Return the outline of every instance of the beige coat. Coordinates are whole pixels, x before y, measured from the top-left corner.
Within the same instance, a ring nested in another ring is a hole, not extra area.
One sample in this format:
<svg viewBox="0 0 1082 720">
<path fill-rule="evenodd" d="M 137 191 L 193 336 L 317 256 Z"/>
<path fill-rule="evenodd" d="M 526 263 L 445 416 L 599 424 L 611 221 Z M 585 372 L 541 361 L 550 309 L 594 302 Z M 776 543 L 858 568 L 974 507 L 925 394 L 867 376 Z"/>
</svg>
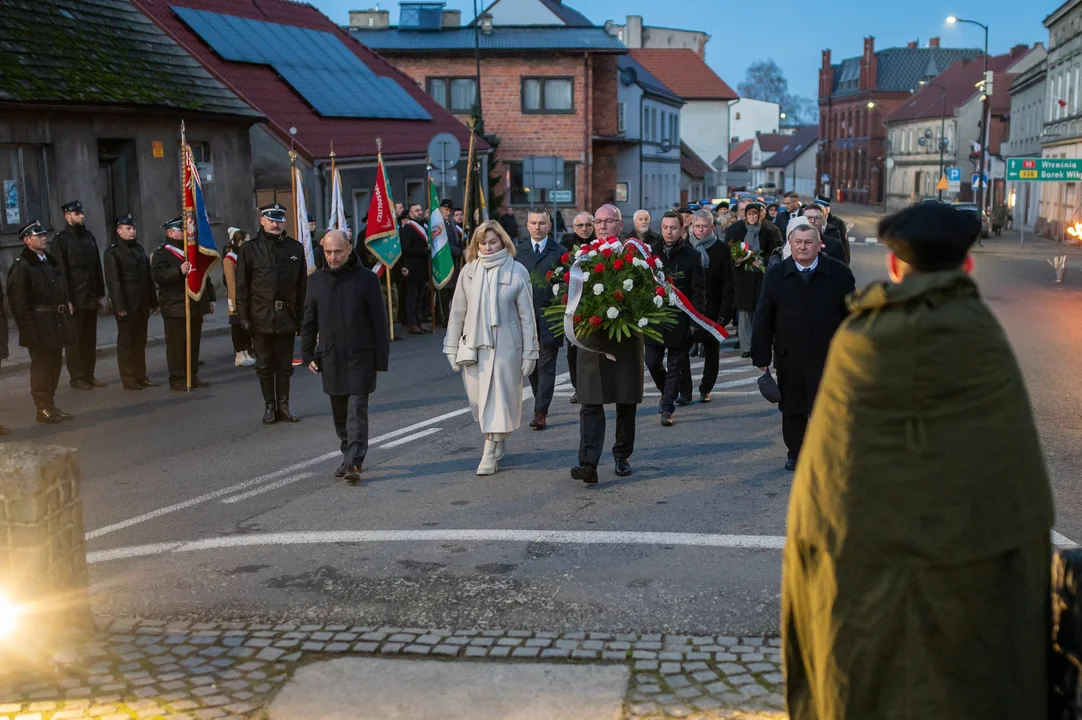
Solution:
<svg viewBox="0 0 1082 720">
<path fill-rule="evenodd" d="M 463 380 L 473 415 L 483 433 L 510 433 L 518 428 L 521 422 L 523 377 L 521 370 L 523 359 L 538 359 L 538 344 L 532 296 L 533 289 L 528 271 L 519 263 L 511 261 L 511 273 L 504 273 L 500 279 L 498 301 L 499 323 L 495 328 L 494 348 L 478 348 L 477 363 L 462 368 Z M 460 340 L 467 336 L 478 316 L 476 310 L 469 307 L 475 276 L 480 274 L 478 259 L 462 267 L 454 295 L 444 345 L 445 354 L 457 353 Z"/>
</svg>

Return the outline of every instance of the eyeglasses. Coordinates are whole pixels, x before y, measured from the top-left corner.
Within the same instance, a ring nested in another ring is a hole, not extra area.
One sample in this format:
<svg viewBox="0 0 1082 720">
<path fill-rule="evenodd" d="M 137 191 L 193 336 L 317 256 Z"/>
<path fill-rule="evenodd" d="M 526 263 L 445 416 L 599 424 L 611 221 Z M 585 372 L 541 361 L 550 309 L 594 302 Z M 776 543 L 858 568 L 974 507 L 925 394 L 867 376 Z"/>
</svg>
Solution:
<svg viewBox="0 0 1082 720">
<path fill-rule="evenodd" d="M 573 227 L 578 228 L 586 228 L 591 227 L 591 223 L 574 223 Z"/>
<path fill-rule="evenodd" d="M 595 219 L 594 222 L 595 225 L 614 225 L 621 221 L 614 218 L 610 219 L 606 218 L 607 219 Z"/>
</svg>

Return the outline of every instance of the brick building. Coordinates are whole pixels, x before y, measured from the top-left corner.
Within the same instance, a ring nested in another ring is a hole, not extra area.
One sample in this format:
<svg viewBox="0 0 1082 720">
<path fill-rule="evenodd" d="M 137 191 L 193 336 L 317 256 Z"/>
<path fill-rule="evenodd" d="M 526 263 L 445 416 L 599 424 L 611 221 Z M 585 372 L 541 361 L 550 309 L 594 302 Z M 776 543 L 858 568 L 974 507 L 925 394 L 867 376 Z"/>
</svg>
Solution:
<svg viewBox="0 0 1082 720">
<path fill-rule="evenodd" d="M 930 81 L 956 61 L 964 58 L 982 56 L 982 50 L 941 48 L 937 37 L 930 39 L 928 46 L 921 48 L 913 41 L 904 48 L 891 48 L 875 51 L 874 37 L 866 37 L 862 56 L 847 59 L 836 65 L 831 64 L 831 50 L 823 50 L 819 77 L 820 139 L 817 192 L 831 195 L 834 199 L 869 204 L 883 202 L 886 150 L 886 130 L 883 119 L 909 99 L 910 93 L 918 88 L 921 81 Z"/>
<path fill-rule="evenodd" d="M 484 21 L 480 34 L 480 108 L 485 131 L 500 138 L 497 152 L 501 181 L 492 187 L 491 195 L 500 196 L 523 218 L 529 205 L 551 202 L 547 191 L 526 188 L 523 178 L 523 157 L 556 156 L 564 158 L 563 188 L 572 190 L 573 204 L 561 209 L 568 227 L 575 208 L 595 208 L 616 198 L 616 156 L 624 141 L 618 131 L 617 86 L 617 58 L 628 50 L 601 27 L 566 25 L 505 26 Z M 463 120 L 472 115 L 477 98 L 477 69 L 474 28 L 457 25 L 457 13 L 444 10 L 433 27 L 421 24 L 387 25 L 381 21 L 350 26 L 353 37 L 391 62 L 446 108 Z"/>
</svg>

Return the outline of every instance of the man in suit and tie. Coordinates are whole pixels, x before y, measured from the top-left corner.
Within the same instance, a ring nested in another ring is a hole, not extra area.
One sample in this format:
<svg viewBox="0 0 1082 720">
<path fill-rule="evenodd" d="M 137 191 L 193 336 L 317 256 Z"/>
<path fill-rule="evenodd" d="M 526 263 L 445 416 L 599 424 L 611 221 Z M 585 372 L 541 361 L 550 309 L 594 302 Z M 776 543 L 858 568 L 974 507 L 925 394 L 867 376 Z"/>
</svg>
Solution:
<svg viewBox="0 0 1082 720">
<path fill-rule="evenodd" d="M 539 358 L 535 368 L 529 379 L 534 399 L 534 414 L 529 426 L 537 430 L 545 430 L 547 415 L 554 391 L 558 353 L 563 341 L 562 335 L 557 337 L 542 314 L 543 309 L 553 300 L 552 294 L 536 288 L 533 296 L 539 345 Z M 551 220 L 548 211 L 542 207 L 529 209 L 527 223 L 530 239 L 518 242 L 515 259 L 533 274 L 543 277 L 560 265 L 565 248 L 550 237 Z"/>
</svg>

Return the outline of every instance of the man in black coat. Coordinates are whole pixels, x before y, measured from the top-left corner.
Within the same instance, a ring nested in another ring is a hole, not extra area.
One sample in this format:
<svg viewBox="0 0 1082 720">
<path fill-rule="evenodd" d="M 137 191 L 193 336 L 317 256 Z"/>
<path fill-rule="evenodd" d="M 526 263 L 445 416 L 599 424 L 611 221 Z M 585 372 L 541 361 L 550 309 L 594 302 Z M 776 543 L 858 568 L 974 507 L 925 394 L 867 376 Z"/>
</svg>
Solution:
<svg viewBox="0 0 1082 720">
<path fill-rule="evenodd" d="M 507 233 L 513 242 L 517 242 L 519 238 L 519 230 L 516 215 L 505 205 L 499 209 L 497 220 Z"/>
<path fill-rule="evenodd" d="M 97 334 L 97 312 L 104 308 L 105 288 L 101 259 L 95 237 L 86 229 L 83 206 L 77 199 L 62 206 L 67 226 L 53 237 L 55 256 L 63 270 L 73 313 L 67 356 L 67 365 L 71 387 L 81 390 L 107 386 L 95 378 Z"/>
<path fill-rule="evenodd" d="M 752 362 L 765 373 L 774 358 L 781 395 L 782 431 L 788 453 L 785 469 L 794 471 L 832 337 L 848 314 L 845 298 L 855 290 L 855 279 L 848 267 L 820 252 L 822 243 L 815 227 L 799 227 L 789 237 L 791 256 L 767 270 L 759 305 L 754 316 Z"/>
<path fill-rule="evenodd" d="M 416 202 L 409 206 L 408 220 L 401 226 L 400 235 L 404 268 L 408 271 L 405 278 L 407 331 L 411 334 L 421 334 L 433 331 L 422 324 L 426 311 L 425 305 L 426 291 L 430 276 L 431 256 L 428 234 L 424 224 L 424 214 L 422 206 Z"/>
<path fill-rule="evenodd" d="M 12 314 L 19 331 L 19 344 L 28 349 L 30 357 L 30 389 L 37 411 L 36 420 L 40 423 L 55 424 L 73 417 L 55 407 L 54 397 L 61 371 L 63 349 L 70 333 L 71 309 L 63 268 L 53 256 L 46 252 L 46 231 L 38 221 L 34 220 L 20 228 L 19 235 L 25 246 L 9 270 L 7 291 Z"/>
<path fill-rule="evenodd" d="M 147 328 L 149 316 L 159 312 L 157 295 L 151 275 L 150 261 L 142 245 L 137 239 L 135 219 L 129 214 L 118 219 L 116 231 L 118 239 L 105 250 L 103 259 L 105 279 L 117 325 L 117 361 L 123 386 L 127 389 L 136 390 L 159 385 L 147 377 L 146 361 Z"/>
<path fill-rule="evenodd" d="M 625 235 L 625 239 L 635 239 L 647 247 L 651 247 L 660 242 L 661 238 L 659 234 L 650 229 L 651 217 L 648 211 L 641 209 L 635 212 L 633 216 L 633 229 Z"/>
<path fill-rule="evenodd" d="M 847 223 L 841 218 L 835 215 L 831 211 L 831 204 L 829 198 L 822 196 L 818 196 L 813 204 L 820 207 L 824 215 L 824 225 L 820 232 L 821 235 L 829 235 L 838 239 L 842 245 L 845 255 L 846 264 L 849 264 L 851 256 L 850 246 L 847 227 Z"/>
<path fill-rule="evenodd" d="M 659 407 L 662 426 L 673 426 L 673 416 L 684 373 L 690 374 L 689 350 L 692 340 L 691 319 L 681 311 L 674 325 L 662 331 L 662 343 L 648 337 L 645 341 L 645 363 L 658 390 L 663 392 Z M 661 220 L 662 240 L 652 248 L 652 253 L 662 259 L 664 274 L 688 299 L 697 311 L 703 312 L 705 303 L 705 289 L 702 265 L 699 252 L 683 239 L 684 228 L 680 213 L 667 211 Z"/>
<path fill-rule="evenodd" d="M 826 229 L 823 207 L 817 204 L 812 204 L 805 209 L 803 219 L 818 231 L 823 245 L 822 252 L 844 264 L 849 266 L 849 260 L 841 241 L 837 235 Z"/>
<path fill-rule="evenodd" d="M 330 398 L 332 413 L 344 460 L 334 475 L 354 484 L 359 480 L 369 440 L 368 406 L 369 396 L 376 388 L 377 373 L 387 371 L 389 361 L 389 328 L 379 278 L 360 264 L 344 233 L 333 229 L 323 237 L 324 267 L 311 276 L 308 285 L 301 331 L 302 360 L 312 372 L 322 375 L 323 389 Z"/>
<path fill-rule="evenodd" d="M 735 284 L 735 273 L 730 246 L 718 237 L 712 214 L 709 210 L 699 210 L 694 214 L 689 239 L 692 246 L 700 255 L 704 271 L 705 303 L 703 315 L 724 327 L 732 321 Z M 695 333 L 702 344 L 702 356 L 705 361 L 699 389 L 699 401 L 705 403 L 712 401 L 711 394 L 718 377 L 719 367 L 720 344 L 713 335 L 697 327 Z M 681 395 L 690 397 L 692 380 L 690 371 L 683 379 Z"/>
<path fill-rule="evenodd" d="M 776 218 L 773 222 L 783 234 L 786 234 L 789 221 L 793 218 L 801 215 L 802 207 L 800 200 L 799 193 L 792 191 L 788 191 L 783 197 L 782 202 L 782 206 L 778 211 Z"/>
<path fill-rule="evenodd" d="M 275 203 L 260 208 L 261 231 L 252 239 L 241 246 L 236 270 L 236 297 L 237 313 L 245 327 L 253 332 L 253 345 L 257 358 L 256 369 L 265 405 L 262 422 L 268 425 L 280 421 L 297 423 L 300 419 L 291 413 L 289 405 L 294 340 L 299 329 L 308 278 L 303 246 L 285 233 L 286 211 L 280 204 Z"/>
<path fill-rule="evenodd" d="M 763 269 L 774 249 L 782 244 L 781 233 L 773 223 L 762 220 L 765 210 L 763 203 L 741 201 L 738 206 L 738 215 L 742 205 L 744 218 L 734 223 L 727 229 L 725 239 L 731 246 L 747 243 L 753 254 L 744 260 L 735 262 L 734 308 L 737 312 L 739 325 L 739 346 L 742 352 L 740 357 L 751 358 L 753 319 L 763 282 Z"/>
<path fill-rule="evenodd" d="M 542 312 L 553 300 L 553 295 L 545 289 L 535 287 L 533 297 L 539 348 L 539 358 L 529 380 L 534 399 L 534 411 L 530 426 L 536 430 L 544 430 L 547 425 L 547 416 L 555 388 L 556 369 L 559 350 L 564 341 L 563 336 L 555 334 Z M 561 264 L 561 257 L 567 250 L 549 235 L 551 225 L 548 211 L 542 207 L 529 209 L 527 225 L 530 238 L 517 244 L 515 259 L 534 276 L 544 277 Z"/>
<path fill-rule="evenodd" d="M 214 312 L 215 293 L 212 283 L 208 283 L 201 299 L 190 303 L 190 333 L 191 337 L 190 354 L 187 342 L 185 299 L 187 288 L 186 277 L 192 268 L 184 256 L 183 218 L 178 216 L 161 225 L 166 233 L 166 241 L 151 254 L 151 276 L 158 289 L 157 296 L 162 316 L 166 343 L 166 354 L 170 389 L 177 392 L 187 391 L 187 366 L 189 353 L 192 373 L 191 388 L 209 387 L 208 383 L 198 377 L 198 372 L 203 316 Z"/>
</svg>

